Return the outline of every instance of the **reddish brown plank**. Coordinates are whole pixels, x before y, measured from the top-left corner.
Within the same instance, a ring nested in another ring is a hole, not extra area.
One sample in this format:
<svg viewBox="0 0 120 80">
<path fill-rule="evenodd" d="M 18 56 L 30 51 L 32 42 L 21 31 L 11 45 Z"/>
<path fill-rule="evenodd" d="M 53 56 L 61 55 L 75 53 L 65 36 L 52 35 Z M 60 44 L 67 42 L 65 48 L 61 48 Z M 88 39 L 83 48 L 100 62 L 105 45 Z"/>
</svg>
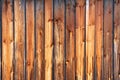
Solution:
<svg viewBox="0 0 120 80">
<path fill-rule="evenodd" d="M 85 0 L 77 0 L 76 3 L 76 79 L 79 80 L 84 80 L 84 51 L 85 53 L 84 49 L 85 45 L 84 46 L 85 40 L 84 41 L 85 38 L 85 33 L 84 35 L 85 31 L 85 23 L 84 25 L 85 21 L 84 23 L 85 19 Z"/>
<path fill-rule="evenodd" d="M 5 80 L 12 80 L 13 78 L 13 65 L 12 67 L 13 62 L 12 64 L 13 58 L 13 24 L 12 9 L 12 5 L 11 7 L 12 3 L 11 0 L 4 0 L 2 6 L 3 4 L 2 9 L 2 44 L 3 42 L 2 47 L 2 79 Z"/>
<path fill-rule="evenodd" d="M 21 0 L 15 0 L 14 5 L 15 3 L 14 7 L 15 11 L 15 16 L 14 14 L 15 20 L 15 58 L 16 62 L 15 67 L 15 79 L 18 80 L 23 80 L 24 78 L 24 8 L 23 4 Z"/>
<path fill-rule="evenodd" d="M 27 49 L 26 58 L 27 59 L 26 64 L 26 76 L 27 80 L 34 80 L 34 1 L 32 0 L 27 0 L 26 3 L 26 44 L 27 48 L 25 49 Z"/>
<path fill-rule="evenodd" d="M 55 73 L 54 78 L 56 80 L 64 80 L 64 0 L 59 0 L 61 1 L 57 0 L 54 0 L 54 5 L 55 3 L 54 8 L 54 17 L 55 15 L 54 22 L 55 23 L 54 30 L 54 54 L 55 58 L 54 56 L 55 61 L 53 62 L 55 62 L 54 65 L 54 75 Z"/>
</svg>

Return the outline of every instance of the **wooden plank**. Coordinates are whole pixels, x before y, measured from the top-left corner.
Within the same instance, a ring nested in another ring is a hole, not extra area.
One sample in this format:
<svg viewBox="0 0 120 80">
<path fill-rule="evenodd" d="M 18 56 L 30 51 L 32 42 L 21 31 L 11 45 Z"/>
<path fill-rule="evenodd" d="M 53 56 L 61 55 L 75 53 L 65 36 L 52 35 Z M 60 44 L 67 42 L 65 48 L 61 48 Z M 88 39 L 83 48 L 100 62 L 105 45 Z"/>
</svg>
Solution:
<svg viewBox="0 0 120 80">
<path fill-rule="evenodd" d="M 113 78 L 112 73 L 113 75 L 112 70 L 112 51 L 113 53 L 112 49 L 113 51 L 112 46 L 112 0 L 107 0 L 105 1 L 104 2 L 104 34 L 103 32 L 104 36 L 104 40 L 103 38 L 104 42 L 103 40 L 104 44 L 103 42 L 104 46 L 104 50 L 103 57 L 104 57 L 103 61 L 104 59 L 103 64 L 104 62 L 103 66 L 104 74 L 103 72 L 104 78 L 104 80 L 113 80 Z"/>
<path fill-rule="evenodd" d="M 52 6 L 53 6 L 52 2 L 53 4 L 52 0 L 45 0 L 45 80 L 52 80 L 52 65 L 53 51 L 53 18 L 52 13 L 53 15 L 52 10 Z"/>
<path fill-rule="evenodd" d="M 120 54 L 120 0 L 113 0 L 115 1 L 114 4 L 114 80 L 120 80 L 119 75 L 119 68 L 120 68 L 119 64 L 119 60 L 120 56 L 119 58 Z"/>
<path fill-rule="evenodd" d="M 15 79 L 18 80 L 23 80 L 24 78 L 24 33 L 25 35 L 24 30 L 24 9 L 23 2 L 20 0 L 15 0 L 14 5 L 15 3 L 14 7 L 15 11 L 15 16 L 14 14 L 15 20 L 15 59 L 16 63 L 15 64 Z"/>
<path fill-rule="evenodd" d="M 26 40 L 27 45 L 26 43 L 27 48 L 25 49 L 27 49 L 27 53 L 26 58 L 27 56 L 26 67 L 26 76 L 27 80 L 34 80 L 34 1 L 32 0 L 27 0 L 26 3 L 26 34 L 27 42 Z"/>
<path fill-rule="evenodd" d="M 54 79 L 57 80 L 64 80 L 64 0 L 58 1 L 60 0 L 54 0 L 54 17 L 55 15 L 54 22 L 54 61 L 55 59 L 54 64 Z"/>
<path fill-rule="evenodd" d="M 45 64 L 44 59 L 44 10 L 43 12 L 44 6 L 43 1 L 45 0 L 36 0 L 36 80 L 44 80 L 45 78 L 45 72 L 44 71 L 45 67 L 44 69 L 45 65 L 43 64 Z"/>
<path fill-rule="evenodd" d="M 93 80 L 94 78 L 93 79 L 94 75 L 94 49 L 95 45 L 94 47 L 95 43 L 94 44 L 95 39 L 94 41 L 95 35 L 95 4 L 94 0 L 88 0 L 86 6 L 87 4 L 86 17 L 86 70 L 87 74 L 86 72 L 87 77 L 86 75 L 86 80 Z"/>
<path fill-rule="evenodd" d="M 74 45 L 74 40 L 75 42 L 74 37 L 75 39 L 74 32 L 74 8 L 75 10 L 74 5 L 74 0 L 73 1 L 69 0 L 66 0 L 66 28 L 67 26 L 66 31 L 66 80 L 75 80 L 75 60 Z"/>
<path fill-rule="evenodd" d="M 95 46 L 96 60 L 96 64 L 95 62 L 96 66 L 96 74 L 95 75 L 97 80 L 102 80 L 102 64 L 103 50 L 103 0 L 97 0 L 95 3 L 95 18 L 96 16 L 95 21 Z"/>
<path fill-rule="evenodd" d="M 76 0 L 76 80 L 84 80 L 84 68 L 85 70 L 84 65 L 84 54 L 85 50 L 84 52 L 85 42 L 85 33 L 84 35 L 85 31 L 85 23 L 84 25 L 85 21 L 84 23 L 85 19 L 85 0 Z"/>
<path fill-rule="evenodd" d="M 13 24 L 12 9 L 12 5 L 13 5 L 11 0 L 5 0 L 3 1 L 2 12 L 2 44 L 3 42 L 2 47 L 2 79 L 5 80 L 12 80 L 13 78 L 13 62 L 12 64 L 13 58 Z"/>
</svg>

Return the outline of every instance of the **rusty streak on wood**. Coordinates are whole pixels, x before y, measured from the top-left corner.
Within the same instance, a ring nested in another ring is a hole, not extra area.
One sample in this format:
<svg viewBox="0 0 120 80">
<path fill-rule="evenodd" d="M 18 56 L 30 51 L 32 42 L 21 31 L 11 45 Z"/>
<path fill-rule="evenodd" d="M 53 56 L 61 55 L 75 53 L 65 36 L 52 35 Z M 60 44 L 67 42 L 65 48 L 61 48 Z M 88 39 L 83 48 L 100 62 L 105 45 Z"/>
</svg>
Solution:
<svg viewBox="0 0 120 80">
<path fill-rule="evenodd" d="M 23 80 L 24 78 L 24 33 L 25 35 L 24 30 L 24 10 L 23 5 L 21 0 L 15 0 L 14 4 L 15 2 L 14 10 L 15 8 L 15 62 L 16 60 L 15 69 L 15 79 L 18 80 Z"/>
<path fill-rule="evenodd" d="M 86 19 L 87 17 L 86 22 L 86 73 L 87 71 L 86 76 L 87 74 L 86 79 L 89 80 L 93 80 L 94 78 L 93 79 L 94 71 L 94 46 L 95 42 L 94 44 L 95 39 L 94 41 L 95 35 L 95 7 L 94 0 L 88 0 L 90 1 L 86 4 L 88 7 L 87 11 L 88 10 L 86 13 L 87 14 L 86 17 L 87 15 Z"/>
<path fill-rule="evenodd" d="M 75 2 L 73 1 L 67 0 L 66 3 L 66 28 L 67 26 L 66 31 L 66 80 L 75 80 L 75 60 L 74 45 L 74 40 L 75 42 L 74 37 L 75 37 L 74 34 L 74 20 L 73 22 L 74 18 L 74 8 L 75 10 L 74 6 Z"/>
<path fill-rule="evenodd" d="M 114 5 L 114 79 L 116 80 L 120 80 L 119 75 L 119 68 L 120 68 L 119 64 L 119 60 L 120 56 L 119 58 L 120 54 L 120 2 L 118 4 L 118 2 L 119 0 L 115 0 Z"/>
<path fill-rule="evenodd" d="M 27 42 L 26 40 L 27 44 L 27 54 L 26 58 L 27 56 L 26 67 L 26 74 L 27 80 L 34 80 L 34 1 L 32 0 L 27 0 L 26 3 L 26 32 L 27 30 L 26 34 L 27 32 L 26 36 L 27 34 L 26 38 L 27 36 Z"/>
<path fill-rule="evenodd" d="M 85 37 L 84 39 L 85 35 L 84 36 L 85 27 L 84 22 L 85 24 L 84 20 L 85 22 L 85 0 L 77 0 L 76 3 L 76 76 L 77 80 L 83 80 L 84 78 L 84 45 L 85 39 L 84 41 Z"/>
<path fill-rule="evenodd" d="M 43 4 L 44 6 L 43 1 L 44 0 L 36 0 L 36 44 L 37 42 L 36 47 L 36 80 L 44 80 L 45 78 L 45 73 L 44 72 L 45 68 L 44 70 L 45 65 L 43 64 L 45 64 L 44 59 L 44 18 L 43 13 L 44 15 L 43 11 L 44 13 L 43 8 Z"/>
<path fill-rule="evenodd" d="M 2 47 L 2 58 L 3 56 L 2 61 L 2 79 L 5 80 L 12 80 L 13 78 L 13 68 L 12 64 L 13 66 L 12 60 L 13 62 L 13 42 L 14 44 L 13 39 L 13 24 L 12 9 L 12 4 L 11 0 L 5 0 L 3 1 L 2 12 L 2 44 L 3 42 Z"/>
<path fill-rule="evenodd" d="M 53 4 L 52 0 L 45 0 L 45 80 L 52 80 L 52 65 L 53 51 L 53 18 L 52 13 L 53 15 L 52 10 L 53 9 L 52 6 L 53 5 L 52 2 Z"/>
<path fill-rule="evenodd" d="M 58 1 L 60 0 L 55 0 L 54 3 L 55 4 L 54 7 L 55 7 L 54 10 L 54 17 L 55 15 L 54 22 L 54 54 L 55 58 L 53 59 L 55 60 L 54 63 L 55 61 L 54 68 L 54 75 L 55 73 L 54 78 L 56 80 L 64 80 L 64 0 Z"/>
<path fill-rule="evenodd" d="M 104 62 L 103 66 L 104 68 L 104 74 L 103 72 L 104 76 L 104 80 L 113 80 L 112 77 L 113 79 L 112 72 L 112 49 L 113 51 L 112 46 L 112 0 L 107 0 L 105 1 L 104 2 L 104 34 L 103 32 L 104 36 L 104 44 L 103 42 L 104 46 L 104 51 L 103 55 L 104 59 L 103 58 Z"/>
<path fill-rule="evenodd" d="M 95 4 L 95 18 L 96 16 L 95 21 L 96 19 L 95 23 L 96 21 L 95 26 L 95 35 L 96 33 L 95 38 L 95 42 L 96 40 L 95 46 L 95 50 L 96 58 L 95 56 L 96 60 L 96 64 L 95 62 L 97 70 L 95 71 L 97 71 L 96 74 L 97 79 L 96 77 L 97 80 L 102 80 L 102 74 L 101 76 L 102 72 L 102 61 L 103 47 L 103 0 L 99 1 L 97 0 Z"/>
</svg>

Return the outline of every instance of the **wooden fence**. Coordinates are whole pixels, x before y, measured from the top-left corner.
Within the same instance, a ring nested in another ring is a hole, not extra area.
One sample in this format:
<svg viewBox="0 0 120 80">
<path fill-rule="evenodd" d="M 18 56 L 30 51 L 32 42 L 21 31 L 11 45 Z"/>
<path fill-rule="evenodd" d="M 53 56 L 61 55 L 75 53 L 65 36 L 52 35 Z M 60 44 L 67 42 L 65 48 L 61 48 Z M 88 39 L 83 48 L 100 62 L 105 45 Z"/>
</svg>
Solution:
<svg viewBox="0 0 120 80">
<path fill-rule="evenodd" d="M 120 80 L 120 0 L 0 0 L 0 80 Z"/>
</svg>

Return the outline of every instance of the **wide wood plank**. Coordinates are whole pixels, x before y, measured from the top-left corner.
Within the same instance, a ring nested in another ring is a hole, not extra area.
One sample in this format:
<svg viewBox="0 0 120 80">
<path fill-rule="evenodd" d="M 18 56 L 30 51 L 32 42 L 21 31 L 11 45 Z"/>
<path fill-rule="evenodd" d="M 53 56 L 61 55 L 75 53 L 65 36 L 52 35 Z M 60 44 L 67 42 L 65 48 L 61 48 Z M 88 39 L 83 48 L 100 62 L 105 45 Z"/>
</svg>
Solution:
<svg viewBox="0 0 120 80">
<path fill-rule="evenodd" d="M 95 63 L 96 67 L 96 71 L 95 74 L 96 72 L 95 76 L 97 80 L 102 80 L 102 74 L 101 76 L 102 72 L 102 64 L 103 60 L 102 62 L 103 54 L 103 0 L 96 0 L 95 5 L 95 18 L 96 16 L 95 21 L 95 52 L 96 58 L 95 56 L 96 60 L 95 62 L 97 63 Z"/>
<path fill-rule="evenodd" d="M 27 80 L 34 80 L 34 47 L 35 49 L 34 44 L 34 1 L 32 0 L 26 0 L 26 44 L 27 48 L 25 49 L 27 49 L 26 58 L 26 76 Z"/>
<path fill-rule="evenodd" d="M 120 65 L 119 67 L 120 53 L 120 0 L 113 0 L 115 1 L 114 4 L 114 79 L 116 80 L 120 80 L 119 73 Z"/>
<path fill-rule="evenodd" d="M 72 0 L 66 0 L 66 80 L 75 80 L 75 60 L 74 45 L 74 40 L 75 42 L 74 37 L 75 39 L 74 32 L 74 8 L 75 10 L 74 5 L 75 4 L 74 0 L 70 1 Z"/>
<path fill-rule="evenodd" d="M 3 1 L 2 12 L 2 80 L 12 80 L 13 78 L 13 62 L 12 64 L 13 60 L 13 19 L 12 15 L 13 17 L 12 12 L 12 5 L 13 5 L 11 0 L 5 0 Z"/>
<path fill-rule="evenodd" d="M 64 0 L 54 0 L 54 5 L 55 3 L 54 8 L 54 17 L 55 15 L 54 20 L 54 61 L 55 59 L 54 64 L 54 79 L 57 80 L 64 80 Z"/>
<path fill-rule="evenodd" d="M 104 80 L 112 80 L 113 79 L 112 72 L 112 51 L 113 53 L 112 49 L 113 51 L 112 47 L 112 43 L 113 45 L 112 40 L 112 0 L 105 0 L 104 3 L 104 34 L 103 32 L 104 36 L 104 42 L 103 40 L 104 44 L 103 42 L 104 46 L 104 50 L 103 57 L 104 57 L 103 61 L 104 59 L 103 64 L 104 62 L 103 66 L 104 74 L 103 72 L 104 78 Z"/>
<path fill-rule="evenodd" d="M 53 15 L 52 11 L 53 7 L 52 9 L 53 4 L 51 3 L 53 3 L 52 0 L 45 0 L 45 80 L 52 80 L 52 65 L 53 51 L 53 18 L 52 13 Z"/>
<path fill-rule="evenodd" d="M 44 58 L 44 49 L 45 51 L 44 46 L 44 10 L 43 12 L 44 8 L 44 0 L 36 0 L 35 4 L 36 2 L 36 80 L 44 80 L 45 78 L 45 66 L 44 63 L 45 65 Z"/>
<path fill-rule="evenodd" d="M 85 50 L 84 52 L 85 48 L 84 50 L 85 44 L 85 33 L 84 35 L 85 31 L 85 0 L 76 0 L 76 80 L 84 80 L 84 68 L 85 70 L 84 65 L 84 56 Z"/>
<path fill-rule="evenodd" d="M 24 30 L 24 6 L 22 5 L 24 5 L 22 1 L 23 0 L 15 0 L 14 5 L 15 13 L 14 18 L 15 16 L 15 33 L 14 31 L 15 35 L 14 33 L 15 37 L 15 62 L 16 60 L 15 67 L 15 79 L 18 80 L 23 80 L 24 78 L 24 40 L 25 42 L 24 37 L 24 33 L 25 35 Z"/>
</svg>

